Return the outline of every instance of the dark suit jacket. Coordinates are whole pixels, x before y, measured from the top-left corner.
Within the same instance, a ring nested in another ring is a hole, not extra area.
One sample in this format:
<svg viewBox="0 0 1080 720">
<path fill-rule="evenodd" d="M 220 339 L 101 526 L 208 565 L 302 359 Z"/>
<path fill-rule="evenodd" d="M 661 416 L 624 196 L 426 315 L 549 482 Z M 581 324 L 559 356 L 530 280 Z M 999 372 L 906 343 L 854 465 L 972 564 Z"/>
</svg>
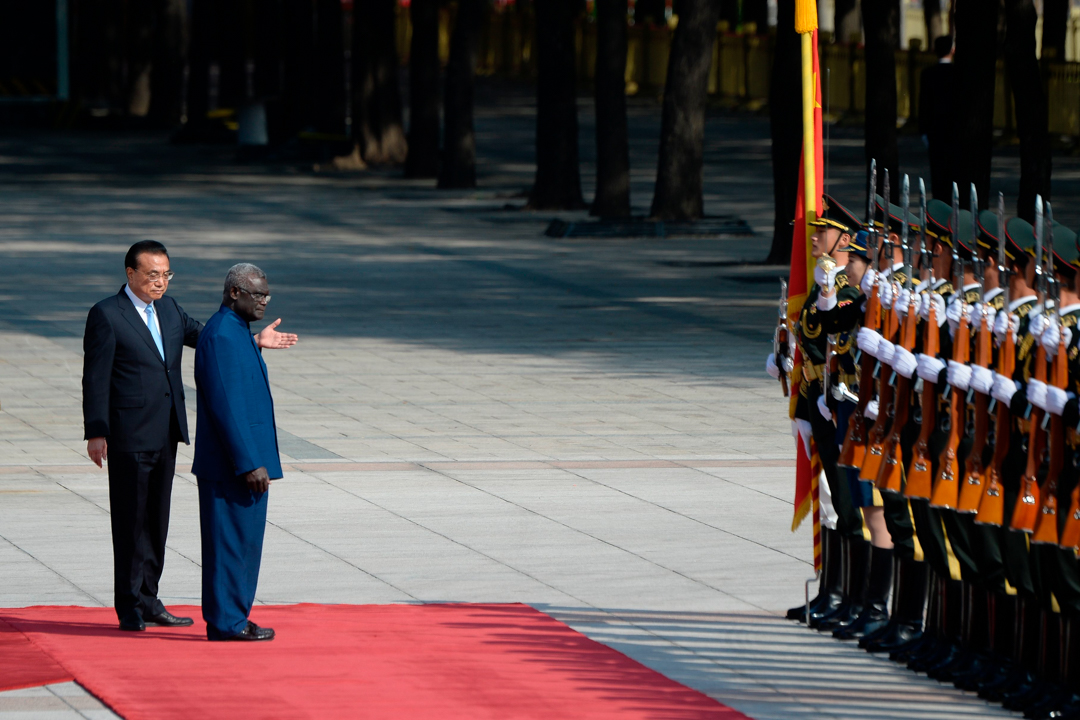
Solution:
<svg viewBox="0 0 1080 720">
<path fill-rule="evenodd" d="M 149 329 L 122 287 L 119 293 L 96 304 L 88 314 L 84 339 L 83 406 L 85 438 L 107 437 L 110 451 L 133 452 L 161 450 L 169 442 L 174 419 L 181 439 L 189 443 L 181 365 L 183 346 L 195 347 L 203 325 L 188 316 L 172 298 L 166 295 L 154 303 L 163 341 L 165 361 L 161 359 Z"/>
<path fill-rule="evenodd" d="M 266 367 L 247 322 L 224 305 L 208 322 L 199 339 L 195 360 L 195 375 L 197 390 L 197 433 L 192 471 L 199 480 L 225 481 L 264 466 L 270 479 L 282 477 L 272 400 Z"/>
<path fill-rule="evenodd" d="M 920 77 L 919 116 L 919 126 L 920 134 L 927 135 L 931 142 L 949 142 L 952 134 L 953 111 L 956 91 L 954 81 L 955 73 L 953 64 L 940 62 L 923 70 Z"/>
</svg>

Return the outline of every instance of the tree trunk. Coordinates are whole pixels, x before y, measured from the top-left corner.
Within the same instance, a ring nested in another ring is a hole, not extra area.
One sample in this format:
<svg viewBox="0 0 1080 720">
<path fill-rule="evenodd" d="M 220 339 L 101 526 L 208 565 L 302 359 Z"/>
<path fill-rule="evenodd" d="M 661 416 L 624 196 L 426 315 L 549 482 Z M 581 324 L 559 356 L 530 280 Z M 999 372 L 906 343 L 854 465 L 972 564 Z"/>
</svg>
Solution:
<svg viewBox="0 0 1080 720">
<path fill-rule="evenodd" d="M 354 106 L 357 110 L 358 121 L 354 123 L 354 136 L 364 160 L 368 162 L 394 164 L 404 162 L 407 155 L 407 143 L 403 128 L 397 55 L 395 44 L 395 0 L 356 0 L 354 7 L 354 42 L 353 46 L 355 99 Z"/>
<path fill-rule="evenodd" d="M 867 170 L 873 158 L 877 161 L 879 184 L 879 191 L 884 179 L 884 170 L 888 169 L 891 179 L 891 193 L 893 202 L 899 195 L 897 129 L 897 97 L 895 55 L 898 43 L 899 19 L 899 6 L 897 0 L 878 0 L 862 3 L 863 22 L 866 39 L 865 48 L 866 80 L 865 115 L 865 149 Z"/>
<path fill-rule="evenodd" d="M 851 43 L 854 36 L 854 42 L 861 42 L 860 0 L 837 0 L 834 7 L 834 29 L 836 41 L 842 43 Z"/>
<path fill-rule="evenodd" d="M 693 220 L 703 216 L 703 162 L 705 111 L 707 83 L 720 6 L 712 0 L 684 0 L 680 7 L 679 22 L 672 39 L 663 103 L 658 169 L 651 216 L 663 220 Z"/>
<path fill-rule="evenodd" d="M 151 63 L 149 116 L 156 125 L 163 127 L 173 127 L 180 122 L 183 87 L 183 70 L 187 57 L 188 38 L 187 9 L 185 0 L 158 0 Z"/>
<path fill-rule="evenodd" d="M 410 115 L 408 137 L 408 152 L 405 167 L 405 176 L 411 178 L 437 178 L 439 167 L 439 136 L 440 128 L 439 105 L 439 79 L 440 67 L 438 53 L 439 9 L 437 0 L 412 0 L 410 7 L 410 16 L 413 28 L 409 60 L 409 83 Z"/>
<path fill-rule="evenodd" d="M 476 187 L 476 163 L 474 117 L 474 83 L 478 54 L 479 36 L 484 7 L 482 0 L 459 0 L 458 9 L 451 41 L 449 62 L 447 68 L 444 103 L 445 111 L 445 123 L 441 166 L 439 174 L 438 187 L 448 189 Z"/>
<path fill-rule="evenodd" d="M 1070 0 L 1043 0 L 1043 17 L 1041 47 L 1041 57 L 1045 60 L 1065 61 L 1066 39 L 1070 7 Z M 1007 7 L 1012 3 L 1006 2 Z"/>
<path fill-rule="evenodd" d="M 988 4 L 979 0 L 957 0 L 955 7 L 956 49 L 955 69 L 957 100 L 955 108 L 964 110 L 954 114 L 956 143 L 955 166 L 955 178 L 959 185 L 961 201 L 964 207 L 969 207 L 969 190 L 971 183 L 975 184 L 984 208 L 988 203 L 993 141 L 993 119 L 998 31 L 998 4 Z"/>
<path fill-rule="evenodd" d="M 537 67 L 537 95 L 536 176 L 527 207 L 534 210 L 576 209 L 584 206 L 580 182 L 576 96 L 574 30 L 573 21 L 577 3 L 573 0 L 541 0 L 535 4 Z"/>
<path fill-rule="evenodd" d="M 946 34 L 945 23 L 945 19 L 942 9 L 941 0 L 923 0 L 924 20 L 926 27 L 928 49 L 932 49 L 935 39 Z"/>
<path fill-rule="evenodd" d="M 774 193 L 774 232 L 771 249 L 766 262 L 770 264 L 786 264 L 790 262 L 793 234 L 791 223 L 795 216 L 802 142 L 801 85 L 801 41 L 794 29 L 795 0 L 778 0 L 776 42 L 769 95 L 769 103 Z"/>
<path fill-rule="evenodd" d="M 628 40 L 625 0 L 597 0 L 597 49 L 595 79 L 597 164 L 596 194 L 589 214 L 603 217 L 624 217 L 630 215 L 630 171 L 625 76 Z"/>
<path fill-rule="evenodd" d="M 1048 115 L 1047 98 L 1044 92 L 1039 63 L 1035 56 L 1035 29 L 1037 13 L 1032 0 L 1006 0 L 1005 8 L 1006 18 L 1005 54 L 1007 71 L 1015 102 L 1016 123 L 1020 144 L 1021 173 L 1017 203 L 1017 216 L 1033 222 L 1035 196 L 1040 193 L 1044 199 L 1049 199 L 1051 188 L 1051 153 L 1048 132 Z M 1047 19 L 1044 14 L 1044 39 Z"/>
</svg>

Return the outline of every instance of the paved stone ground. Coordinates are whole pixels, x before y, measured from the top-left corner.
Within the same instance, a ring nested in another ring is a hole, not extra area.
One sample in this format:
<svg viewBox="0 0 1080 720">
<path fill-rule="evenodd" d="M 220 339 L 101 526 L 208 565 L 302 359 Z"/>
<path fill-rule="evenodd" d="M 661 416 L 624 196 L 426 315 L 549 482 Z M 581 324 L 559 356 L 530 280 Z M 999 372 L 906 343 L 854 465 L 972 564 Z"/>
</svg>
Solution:
<svg viewBox="0 0 1080 720">
<path fill-rule="evenodd" d="M 254 261 L 267 271 L 274 296 L 270 313 L 302 338 L 293 350 L 267 353 L 287 476 L 273 485 L 259 602 L 526 602 L 650 666 L 758 718 L 991 718 L 1010 714 L 777 617 L 801 598 L 812 560 L 808 529 L 792 534 L 793 443 L 777 386 L 760 369 L 768 347 L 778 268 L 742 264 L 764 257 L 771 220 L 767 122 L 726 114 L 709 120 L 708 212 L 740 214 L 766 236 L 704 240 L 551 240 L 540 235 L 550 216 L 502 209 L 530 180 L 531 121 L 528 103 L 513 95 L 500 110 L 480 109 L 481 190 L 443 194 L 382 169 L 354 176 L 321 176 L 295 167 L 235 165 L 224 148 L 173 148 L 156 135 L 14 134 L 0 141 L 0 605 L 110 605 L 111 571 L 106 474 L 86 460 L 79 407 L 82 327 L 89 305 L 121 287 L 123 251 L 135 240 L 152 236 L 168 244 L 177 276 L 170 291 L 195 318 L 213 314 L 225 271 L 235 261 Z M 200 554 L 191 450 L 182 445 L 163 595 L 169 603 L 198 603 Z M 74 684 L 0 694 L 0 720 L 112 716 Z M 656 110 L 639 104 L 634 111 L 636 205 L 647 203 Z M 860 151 L 850 139 L 836 144 L 834 182 L 856 184 Z M 582 138 L 592 131 L 586 107 Z M 184 379 L 193 383 L 188 352 Z"/>
</svg>

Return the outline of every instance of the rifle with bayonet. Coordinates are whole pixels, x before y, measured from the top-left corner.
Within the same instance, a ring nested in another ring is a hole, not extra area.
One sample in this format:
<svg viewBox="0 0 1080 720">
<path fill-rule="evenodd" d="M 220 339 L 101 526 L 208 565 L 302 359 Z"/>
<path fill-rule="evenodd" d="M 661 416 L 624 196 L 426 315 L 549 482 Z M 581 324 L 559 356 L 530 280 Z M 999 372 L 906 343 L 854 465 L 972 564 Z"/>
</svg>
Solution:
<svg viewBox="0 0 1080 720">
<path fill-rule="evenodd" d="M 1065 429 L 1062 415 L 1050 413 L 1049 442 L 1049 463 L 1047 475 L 1040 489 L 1041 504 L 1031 539 L 1033 544 L 1059 544 L 1057 513 L 1057 491 L 1060 474 L 1064 464 Z M 1055 314 L 1047 317 L 1047 321 L 1058 325 L 1058 346 L 1055 350 L 1048 385 L 1063 391 L 1068 385 L 1067 361 L 1060 312 L 1060 287 L 1055 277 L 1050 289 Z M 1045 215 L 1048 259 L 1048 267 L 1052 278 L 1054 261 L 1053 242 L 1053 216 L 1051 203 L 1045 202 Z"/>
<path fill-rule="evenodd" d="M 1040 491 L 1037 476 L 1044 454 L 1046 437 L 1042 429 L 1043 411 L 1033 405 L 1030 409 L 1030 420 L 1027 462 L 1010 523 L 1010 529 L 1029 533 L 1033 532 L 1040 503 Z M 1041 196 L 1036 196 L 1036 221 L 1035 225 L 1036 245 L 1035 261 L 1036 287 L 1039 302 L 1043 304 L 1045 314 L 1050 312 L 1047 290 L 1047 277 L 1043 269 L 1044 221 L 1043 202 Z M 1034 379 L 1045 382 L 1047 373 L 1045 348 L 1039 343 L 1034 363 Z"/>
<path fill-rule="evenodd" d="M 859 479 L 868 482 L 875 482 L 884 456 L 884 445 L 889 429 L 889 421 L 893 400 L 892 370 L 886 363 L 879 363 L 877 381 L 878 415 L 873 427 L 868 434 L 867 448 L 861 469 Z M 893 264 L 892 243 L 889 239 L 889 171 L 885 169 L 883 179 L 884 198 L 883 205 L 882 250 L 891 271 Z M 881 334 L 885 341 L 892 342 L 896 331 L 896 315 L 892 312 L 882 312 Z M 892 281 L 882 279 L 879 275 L 879 283 Z"/>
<path fill-rule="evenodd" d="M 975 391 L 973 443 L 965 462 L 965 469 L 956 511 L 964 513 L 976 513 L 982 497 L 985 468 L 983 460 L 989 428 L 989 409 L 990 395 Z M 972 211 L 972 248 L 974 255 L 973 260 L 981 307 L 979 326 L 976 333 L 974 366 L 986 369 L 990 367 L 992 359 L 992 330 L 987 319 L 990 306 L 985 300 L 985 262 L 978 254 L 978 226 L 976 221 L 978 210 L 977 191 L 973 182 L 970 189 L 970 199 Z"/>
<path fill-rule="evenodd" d="M 784 368 L 784 359 L 787 355 L 789 343 L 788 310 L 788 286 L 786 280 L 780 278 L 780 295 L 778 303 L 778 323 L 774 333 L 774 361 L 779 371 L 779 379 L 784 397 L 789 397 L 788 375 Z"/>
<path fill-rule="evenodd" d="M 901 434 L 907 424 L 910 407 L 911 391 L 911 378 L 897 372 L 894 407 L 894 416 L 890 432 L 884 444 L 881 466 L 875 481 L 876 486 L 881 492 L 898 493 L 902 490 L 903 471 L 901 443 Z M 914 349 L 916 340 L 917 306 L 917 296 L 913 289 L 913 278 L 914 270 L 911 259 L 911 247 L 908 241 L 909 236 L 908 209 L 910 203 L 908 175 L 903 176 L 901 196 L 901 247 L 906 276 L 903 287 L 908 291 L 908 305 L 901 328 L 898 346 L 910 351 Z M 894 305 L 900 301 L 898 295 L 894 300 Z"/>
<path fill-rule="evenodd" d="M 865 415 L 866 406 L 873 398 L 875 390 L 873 371 L 876 360 L 868 353 L 860 352 L 859 361 L 859 398 L 855 411 L 851 414 L 838 462 L 839 466 L 849 468 L 861 468 L 866 454 L 867 422 Z M 868 244 L 871 266 L 875 279 L 866 303 L 863 326 L 872 330 L 879 329 L 881 311 L 879 293 L 879 286 L 876 280 L 879 263 L 879 257 L 877 247 L 877 231 L 875 226 L 876 206 L 875 200 L 876 186 L 876 159 L 871 161 L 868 195 L 867 220 Z"/>
<path fill-rule="evenodd" d="M 920 434 L 913 449 L 911 462 L 907 472 L 907 480 L 904 490 L 905 497 L 929 499 L 932 487 L 931 460 L 929 444 L 936 422 L 936 384 L 924 378 L 920 400 L 921 416 Z M 919 218 L 921 240 L 920 265 L 928 270 L 928 315 L 924 331 L 923 354 L 935 358 L 939 350 L 940 340 L 936 306 L 933 302 L 934 284 L 933 254 L 927 247 L 926 225 L 927 219 L 925 184 L 921 178 L 919 182 L 920 200 Z"/>
<path fill-rule="evenodd" d="M 960 443 L 966 406 L 966 392 L 950 387 L 949 431 L 946 445 L 939 458 L 939 468 L 932 491 L 930 501 L 932 507 L 956 509 L 959 493 L 960 472 L 957 455 Z M 966 364 L 968 360 L 970 338 L 969 334 L 968 313 L 963 293 L 964 263 L 959 254 L 959 222 L 960 218 L 958 185 L 953 183 L 953 207 L 951 227 L 953 267 L 956 293 L 954 301 L 960 303 L 960 317 L 953 339 L 953 361 L 960 364 Z"/>
<path fill-rule="evenodd" d="M 1004 462 L 1009 450 L 1011 431 L 1011 412 L 1008 403 L 997 402 L 995 413 L 995 441 L 993 458 L 986 474 L 987 478 L 975 521 L 976 523 L 1001 527 L 1003 523 L 1004 503 L 1002 472 Z M 1010 311 L 1009 267 L 1006 261 L 1005 247 L 1006 231 L 1003 193 L 999 193 L 997 209 L 998 261 L 999 284 L 1003 289 L 1003 311 L 1008 315 Z M 1006 333 L 999 343 L 997 373 L 1011 379 L 1015 369 L 1015 343 L 1010 319 L 1006 324 Z"/>
</svg>

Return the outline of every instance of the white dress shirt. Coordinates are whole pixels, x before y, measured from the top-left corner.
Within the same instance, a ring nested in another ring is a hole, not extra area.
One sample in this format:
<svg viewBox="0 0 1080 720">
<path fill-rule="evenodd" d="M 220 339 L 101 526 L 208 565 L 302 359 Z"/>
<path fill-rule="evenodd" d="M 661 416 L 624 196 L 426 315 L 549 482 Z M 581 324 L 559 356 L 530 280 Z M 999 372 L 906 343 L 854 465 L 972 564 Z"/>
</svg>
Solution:
<svg viewBox="0 0 1080 720">
<path fill-rule="evenodd" d="M 128 285 L 124 285 L 125 292 L 134 305 L 140 318 L 149 329 L 148 319 L 145 311 L 149 304 L 143 301 L 132 291 Z M 158 331 L 159 337 L 161 334 L 160 323 L 156 307 L 154 307 L 153 315 L 154 321 Z"/>
</svg>

